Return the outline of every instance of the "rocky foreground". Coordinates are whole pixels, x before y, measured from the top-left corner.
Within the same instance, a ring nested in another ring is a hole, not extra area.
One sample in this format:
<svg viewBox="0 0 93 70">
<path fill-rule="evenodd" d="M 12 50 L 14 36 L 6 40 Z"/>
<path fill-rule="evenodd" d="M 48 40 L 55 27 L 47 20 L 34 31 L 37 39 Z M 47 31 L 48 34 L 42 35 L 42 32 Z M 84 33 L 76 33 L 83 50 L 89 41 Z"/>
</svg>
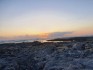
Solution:
<svg viewBox="0 0 93 70">
<path fill-rule="evenodd" d="M 54 43 L 50 42 L 52 43 L 46 43 L 35 42 L 31 43 L 25 43 L 13 44 L 15 43 L 11 44 L 0 44 L 0 70 L 93 70 L 93 42 L 71 42 L 63 43 L 65 42 Z"/>
</svg>

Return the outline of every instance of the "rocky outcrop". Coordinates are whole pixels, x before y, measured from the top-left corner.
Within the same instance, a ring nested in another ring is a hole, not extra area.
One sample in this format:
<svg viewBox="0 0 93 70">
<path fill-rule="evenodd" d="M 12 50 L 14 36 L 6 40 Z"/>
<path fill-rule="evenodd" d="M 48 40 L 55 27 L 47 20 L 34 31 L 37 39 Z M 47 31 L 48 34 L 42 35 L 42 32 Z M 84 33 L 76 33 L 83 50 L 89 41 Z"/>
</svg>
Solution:
<svg viewBox="0 0 93 70">
<path fill-rule="evenodd" d="M 26 44 L 20 44 L 22 45 L 18 44 L 14 44 L 18 47 L 16 47 L 12 45 L 7 45 L 5 46 L 4 44 L 4 47 L 0 46 L 0 70 L 93 70 L 93 45 L 92 43 L 80 42 L 73 42 L 75 43 L 69 42 L 65 44 L 66 43 L 60 43 L 60 46 L 58 45 L 59 43 L 45 43 L 35 42 L 28 45 Z M 22 46 L 24 45 L 24 47 Z"/>
</svg>

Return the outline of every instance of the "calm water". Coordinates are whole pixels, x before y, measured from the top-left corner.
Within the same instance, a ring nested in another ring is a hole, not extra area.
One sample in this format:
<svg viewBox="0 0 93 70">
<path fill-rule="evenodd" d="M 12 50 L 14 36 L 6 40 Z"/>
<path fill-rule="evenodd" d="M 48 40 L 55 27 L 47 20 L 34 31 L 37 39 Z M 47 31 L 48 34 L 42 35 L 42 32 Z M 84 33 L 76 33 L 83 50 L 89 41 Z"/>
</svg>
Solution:
<svg viewBox="0 0 93 70">
<path fill-rule="evenodd" d="M 41 40 L 7 40 L 5 41 L 0 41 L 0 44 L 7 43 L 17 43 L 28 42 L 32 42 L 36 41 L 43 42 L 64 42 L 62 41 L 53 41 Z"/>
</svg>

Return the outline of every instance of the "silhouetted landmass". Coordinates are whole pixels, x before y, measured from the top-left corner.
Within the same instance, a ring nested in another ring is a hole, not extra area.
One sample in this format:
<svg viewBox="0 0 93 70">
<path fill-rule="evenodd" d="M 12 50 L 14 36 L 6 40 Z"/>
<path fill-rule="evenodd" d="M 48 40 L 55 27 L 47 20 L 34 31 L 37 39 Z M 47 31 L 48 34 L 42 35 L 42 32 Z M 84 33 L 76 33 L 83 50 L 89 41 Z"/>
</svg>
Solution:
<svg viewBox="0 0 93 70">
<path fill-rule="evenodd" d="M 91 41 L 92 40 L 93 42 L 93 36 L 89 37 L 76 37 L 64 38 L 59 38 L 48 40 L 49 41 Z"/>
</svg>

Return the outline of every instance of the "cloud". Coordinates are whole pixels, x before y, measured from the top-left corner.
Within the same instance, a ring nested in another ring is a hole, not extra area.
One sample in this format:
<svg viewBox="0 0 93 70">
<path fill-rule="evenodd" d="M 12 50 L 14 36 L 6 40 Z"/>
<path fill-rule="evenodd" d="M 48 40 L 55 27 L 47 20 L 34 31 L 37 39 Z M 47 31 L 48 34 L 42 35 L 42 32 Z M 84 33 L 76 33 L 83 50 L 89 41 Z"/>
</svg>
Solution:
<svg viewBox="0 0 93 70">
<path fill-rule="evenodd" d="M 30 39 L 34 40 L 43 39 L 47 39 L 60 38 L 65 37 L 65 35 L 68 35 L 74 33 L 72 32 L 53 32 L 51 33 L 46 33 L 39 35 L 41 34 L 37 35 L 27 35 L 21 36 L 9 37 L 0 37 L 0 40 L 25 40 Z"/>
<path fill-rule="evenodd" d="M 0 41 L 11 40 L 25 40 L 30 39 L 34 40 L 39 39 L 39 36 L 37 35 L 23 35 L 25 36 L 20 36 L 8 37 L 0 37 Z"/>
<path fill-rule="evenodd" d="M 54 33 L 50 33 L 48 36 L 48 39 L 59 38 L 65 37 L 65 35 L 72 34 L 74 32 L 52 32 Z"/>
</svg>

